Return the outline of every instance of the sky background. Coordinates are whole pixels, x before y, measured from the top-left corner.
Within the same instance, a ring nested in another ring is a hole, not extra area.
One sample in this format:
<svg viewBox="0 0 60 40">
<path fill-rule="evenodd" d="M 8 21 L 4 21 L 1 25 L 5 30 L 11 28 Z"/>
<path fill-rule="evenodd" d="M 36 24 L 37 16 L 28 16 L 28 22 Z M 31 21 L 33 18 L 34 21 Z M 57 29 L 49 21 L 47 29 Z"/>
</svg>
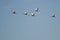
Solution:
<svg viewBox="0 0 60 40">
<path fill-rule="evenodd" d="M 0 40 L 60 40 L 60 0 L 0 0 Z M 38 13 L 37 14 L 37 15 L 33 17 L 32 15 L 31 17 L 31 13 L 34 12 L 35 7 L 36 8 L 40 8 L 40 12 Z M 30 15 L 28 16 L 24 16 L 23 14 L 25 9 L 27 9 L 27 7 Z M 14 11 L 15 9 L 16 13 L 15 15 L 10 13 L 13 9 Z M 51 14 L 54 13 L 56 14 L 56 17 L 54 18 L 51 17 Z"/>
</svg>

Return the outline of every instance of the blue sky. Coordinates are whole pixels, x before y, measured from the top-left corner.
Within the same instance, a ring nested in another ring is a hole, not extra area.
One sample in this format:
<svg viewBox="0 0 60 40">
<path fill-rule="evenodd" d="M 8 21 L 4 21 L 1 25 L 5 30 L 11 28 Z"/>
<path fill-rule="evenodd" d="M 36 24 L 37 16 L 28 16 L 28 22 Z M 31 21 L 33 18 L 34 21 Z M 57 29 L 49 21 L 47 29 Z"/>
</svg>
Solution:
<svg viewBox="0 0 60 40">
<path fill-rule="evenodd" d="M 0 0 L 0 40 L 60 40 L 60 17 L 59 19 L 60 15 L 60 0 Z M 34 17 L 33 18 L 30 14 L 29 16 L 25 16 L 23 15 L 24 9 L 27 9 L 28 8 L 29 13 L 31 13 L 35 11 L 33 10 L 37 7 L 38 8 L 40 8 L 40 12 L 36 14 L 38 15 Z M 8 13 L 12 10 L 15 10 L 17 14 L 15 15 Z M 51 15 L 52 13 L 56 13 L 56 18 L 52 18 Z"/>
</svg>

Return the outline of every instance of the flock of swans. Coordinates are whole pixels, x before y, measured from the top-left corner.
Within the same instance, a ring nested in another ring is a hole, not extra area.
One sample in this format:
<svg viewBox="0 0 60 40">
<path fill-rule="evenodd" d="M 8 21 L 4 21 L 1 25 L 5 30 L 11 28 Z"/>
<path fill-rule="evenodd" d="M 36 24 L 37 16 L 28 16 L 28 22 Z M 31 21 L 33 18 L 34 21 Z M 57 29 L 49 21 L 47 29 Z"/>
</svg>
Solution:
<svg viewBox="0 0 60 40">
<path fill-rule="evenodd" d="M 38 14 L 35 14 L 39 12 L 40 12 L 40 8 L 35 8 L 34 10 L 36 13 L 31 13 L 31 16 L 36 16 Z M 26 16 L 29 14 L 28 11 L 25 11 L 24 14 Z M 55 13 L 52 13 L 51 17 L 55 17 Z M 12 11 L 12 14 L 16 14 L 16 11 Z"/>
</svg>

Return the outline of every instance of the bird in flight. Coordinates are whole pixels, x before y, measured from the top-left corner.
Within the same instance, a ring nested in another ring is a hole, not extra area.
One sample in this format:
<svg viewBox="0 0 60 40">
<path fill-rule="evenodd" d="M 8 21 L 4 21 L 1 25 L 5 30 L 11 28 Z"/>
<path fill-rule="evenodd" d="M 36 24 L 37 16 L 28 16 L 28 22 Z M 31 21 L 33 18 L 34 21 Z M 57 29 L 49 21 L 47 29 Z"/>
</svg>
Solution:
<svg viewBox="0 0 60 40">
<path fill-rule="evenodd" d="M 56 16 L 54 12 L 52 15 L 52 17 L 55 17 Z"/>
<path fill-rule="evenodd" d="M 41 10 L 39 8 L 35 8 L 35 11 L 38 12 Z"/>
<path fill-rule="evenodd" d="M 28 15 L 28 12 L 24 12 L 24 15 Z"/>
<path fill-rule="evenodd" d="M 15 10 L 8 13 L 15 14 L 16 14 L 16 11 Z"/>
<path fill-rule="evenodd" d="M 16 11 L 11 12 L 14 14 L 16 14 Z"/>
<path fill-rule="evenodd" d="M 33 13 L 30 15 L 35 16 L 37 15 Z"/>
</svg>

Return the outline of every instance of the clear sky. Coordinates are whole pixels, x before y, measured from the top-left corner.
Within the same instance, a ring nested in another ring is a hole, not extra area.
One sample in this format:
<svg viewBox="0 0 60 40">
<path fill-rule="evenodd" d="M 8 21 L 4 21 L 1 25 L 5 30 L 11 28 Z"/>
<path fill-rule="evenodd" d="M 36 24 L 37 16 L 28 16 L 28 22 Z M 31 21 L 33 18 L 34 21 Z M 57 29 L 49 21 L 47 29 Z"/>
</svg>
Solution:
<svg viewBox="0 0 60 40">
<path fill-rule="evenodd" d="M 0 40 L 60 40 L 60 0 L 0 0 Z M 31 15 L 27 16 L 25 16 L 23 15 L 24 9 L 27 9 L 28 7 L 29 13 L 31 13 L 35 11 L 33 10 L 37 7 L 40 8 L 40 13 L 37 13 L 37 16 L 33 17 Z M 17 14 L 15 15 L 8 13 L 12 10 L 15 10 Z M 56 13 L 56 18 L 52 18 L 51 15 L 52 13 Z"/>
</svg>

